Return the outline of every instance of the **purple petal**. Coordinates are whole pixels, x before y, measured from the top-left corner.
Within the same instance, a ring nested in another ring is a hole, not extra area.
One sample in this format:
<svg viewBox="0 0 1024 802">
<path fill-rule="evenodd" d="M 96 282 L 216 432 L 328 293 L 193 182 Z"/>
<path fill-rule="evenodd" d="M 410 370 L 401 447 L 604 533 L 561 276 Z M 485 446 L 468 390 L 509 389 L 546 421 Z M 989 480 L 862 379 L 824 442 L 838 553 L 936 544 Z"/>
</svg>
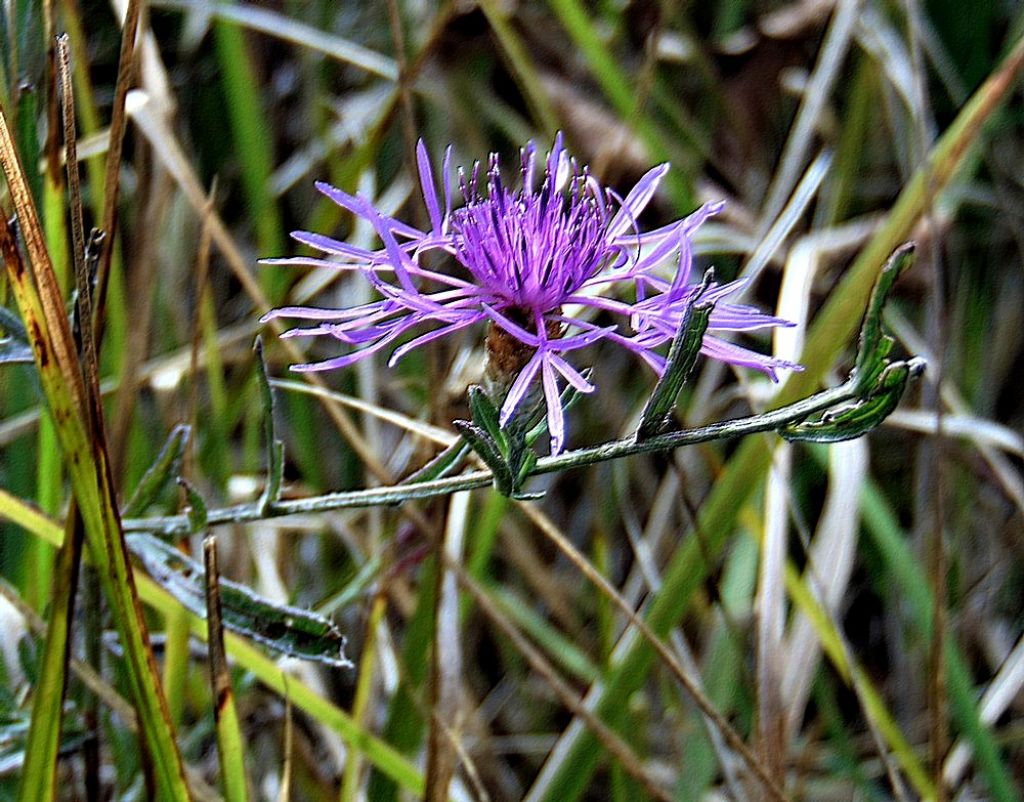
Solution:
<svg viewBox="0 0 1024 802">
<path fill-rule="evenodd" d="M 315 257 L 293 257 L 265 258 L 258 260 L 258 264 L 270 266 L 282 266 L 313 267 L 349 271 L 357 270 L 364 266 L 359 264 Z"/>
<path fill-rule="evenodd" d="M 631 228 L 635 228 L 637 218 L 649 202 L 669 167 L 667 163 L 653 168 L 646 173 L 628 194 L 608 227 L 606 237 L 609 242 L 622 235 Z"/>
<path fill-rule="evenodd" d="M 322 361 L 292 365 L 290 369 L 294 372 L 318 372 L 344 368 L 361 360 L 384 348 L 397 337 L 398 332 L 388 337 L 383 338 L 378 342 L 370 346 L 343 356 L 333 358 Z"/>
<path fill-rule="evenodd" d="M 328 183 L 321 181 L 317 181 L 314 185 L 319 192 L 332 200 L 336 204 L 358 216 L 362 217 L 362 205 L 357 198 L 344 191 Z"/>
<path fill-rule="evenodd" d="M 512 417 L 525 395 L 543 360 L 544 352 L 536 351 L 513 382 L 503 403 L 499 416 L 499 426 L 505 426 Z"/>
<path fill-rule="evenodd" d="M 451 171 L 450 166 L 452 151 L 452 146 L 448 145 L 445 151 L 442 167 L 443 177 L 443 184 L 445 203 L 445 212 L 443 222 L 442 230 L 447 232 L 452 209 L 452 198 L 450 180 Z"/>
<path fill-rule="evenodd" d="M 705 355 L 737 366 L 755 369 L 764 373 L 774 382 L 778 382 L 777 369 L 786 369 L 802 371 L 803 367 L 799 364 L 768 356 L 729 342 L 710 336 L 705 336 L 702 345 L 701 352 Z"/>
<path fill-rule="evenodd" d="M 290 236 L 299 242 L 327 253 L 339 255 L 362 261 L 374 261 L 377 254 L 372 251 L 347 244 L 326 236 L 306 231 L 293 231 Z"/>
<path fill-rule="evenodd" d="M 535 144 L 531 139 L 521 151 L 521 157 L 523 188 L 524 193 L 531 196 L 534 192 L 534 184 L 536 160 L 536 148 Z"/>
<path fill-rule="evenodd" d="M 361 198 L 356 199 L 362 206 L 362 216 L 373 224 L 384 245 L 397 278 L 406 292 L 417 295 L 418 292 L 411 280 L 408 268 L 410 266 L 415 269 L 415 265 L 408 256 L 399 246 L 391 230 L 385 223 L 382 217 L 369 202 Z"/>
<path fill-rule="evenodd" d="M 547 172 L 549 177 L 547 189 L 552 190 L 559 188 L 568 176 L 568 172 L 567 157 L 564 150 L 564 138 L 563 134 L 560 130 L 556 135 L 552 148 L 548 155 L 547 164 Z"/>
<path fill-rule="evenodd" d="M 565 304 L 577 304 L 579 305 L 611 312 L 628 316 L 634 312 L 633 305 L 616 299 L 600 296 L 572 295 L 565 299 Z"/>
<path fill-rule="evenodd" d="M 551 435 L 550 446 L 550 451 L 553 456 L 559 454 L 563 448 L 565 436 L 564 418 L 554 370 L 546 359 L 543 364 L 543 385 L 547 411 L 548 428 Z"/>
<path fill-rule="evenodd" d="M 349 308 L 339 309 L 295 306 L 289 307 L 281 307 L 271 310 L 262 316 L 259 322 L 264 323 L 274 319 L 283 318 L 311 320 L 335 321 L 355 317 L 362 317 L 371 312 L 375 306 L 380 306 L 383 302 L 376 302 L 375 304 Z"/>
<path fill-rule="evenodd" d="M 511 335 L 525 344 L 531 347 L 537 348 L 541 346 L 542 342 L 541 338 L 513 322 L 499 312 L 488 305 L 483 304 L 483 309 L 486 315 L 497 325 Z"/>
<path fill-rule="evenodd" d="M 740 331 L 749 331 L 769 327 L 792 327 L 797 325 L 791 321 L 764 313 L 755 307 L 740 305 L 723 304 L 715 307 L 709 321 L 709 329 Z"/>
<path fill-rule="evenodd" d="M 442 225 L 442 219 L 432 169 L 424 142 L 421 138 L 417 144 L 416 152 L 419 175 L 425 204 L 430 218 L 433 231 L 440 232 Z"/>
<path fill-rule="evenodd" d="M 393 352 L 388 361 L 388 366 L 392 367 L 409 352 L 427 343 L 458 331 L 482 320 L 485 316 L 481 314 L 475 314 L 417 337 L 402 345 Z"/>
<path fill-rule="evenodd" d="M 561 357 L 554 353 L 549 354 L 549 361 L 560 374 L 578 391 L 582 393 L 590 393 L 595 390 L 595 386 L 587 380 L 567 362 Z"/>
</svg>

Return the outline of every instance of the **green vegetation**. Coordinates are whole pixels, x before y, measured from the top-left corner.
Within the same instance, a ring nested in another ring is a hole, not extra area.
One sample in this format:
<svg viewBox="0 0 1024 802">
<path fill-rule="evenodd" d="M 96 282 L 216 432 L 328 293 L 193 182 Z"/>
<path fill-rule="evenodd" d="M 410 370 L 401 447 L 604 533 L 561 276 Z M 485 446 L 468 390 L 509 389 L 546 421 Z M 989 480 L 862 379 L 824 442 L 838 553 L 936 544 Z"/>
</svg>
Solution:
<svg viewBox="0 0 1024 802">
<path fill-rule="evenodd" d="M 45 0 L 5 4 L 0 29 L 0 632 L 0 800 L 615 800 L 1019 800 L 1024 792 L 1024 409 L 1017 379 L 1024 365 L 1022 213 L 1024 11 L 1009 3 L 619 2 L 253 2 Z M 696 356 L 712 307 L 696 303 L 683 315 L 664 380 L 607 341 L 570 353 L 597 393 L 565 393 L 566 451 L 547 457 L 545 425 L 503 427 L 482 383 L 484 325 L 436 340 L 388 369 L 386 351 L 338 372 L 290 374 L 287 366 L 343 353 L 258 320 L 276 304 L 346 308 L 375 298 L 360 271 L 258 264 L 258 258 L 311 253 L 286 232 L 316 230 L 366 249 L 380 247 L 370 227 L 314 190 L 322 179 L 421 229 L 433 224 L 420 196 L 415 141 L 467 168 L 496 150 L 508 166 L 527 137 L 544 153 L 557 131 L 601 183 L 624 195 L 654 163 L 673 165 L 636 227 L 647 232 L 722 198 L 727 207 L 695 233 L 695 281 L 712 262 L 719 281 L 750 278 L 744 301 L 799 324 L 742 344 L 804 365 L 779 383 Z"/>
</svg>

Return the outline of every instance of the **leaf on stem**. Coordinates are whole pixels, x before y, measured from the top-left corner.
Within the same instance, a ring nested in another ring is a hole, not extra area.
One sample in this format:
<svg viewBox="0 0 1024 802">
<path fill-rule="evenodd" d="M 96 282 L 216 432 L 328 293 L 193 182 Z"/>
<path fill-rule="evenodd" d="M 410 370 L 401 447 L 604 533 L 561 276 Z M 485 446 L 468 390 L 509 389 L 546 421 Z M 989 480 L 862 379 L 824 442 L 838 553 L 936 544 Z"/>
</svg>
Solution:
<svg viewBox="0 0 1024 802">
<path fill-rule="evenodd" d="M 463 437 L 493 473 L 494 486 L 502 495 L 511 496 L 515 491 L 515 478 L 512 469 L 498 445 L 488 432 L 473 422 L 462 420 L 454 420 L 453 424 Z"/>
<path fill-rule="evenodd" d="M 190 532 L 194 534 L 201 532 L 207 527 L 208 517 L 207 505 L 201 495 L 190 482 L 182 477 L 177 477 L 177 483 L 184 490 L 188 505 L 185 512 L 188 519 Z"/>
<path fill-rule="evenodd" d="M 123 506 L 122 517 L 135 517 L 143 513 L 171 483 L 172 477 L 176 477 L 179 473 L 185 449 L 191 434 L 191 427 L 186 424 L 178 424 L 173 429 L 153 462 L 144 474 L 128 502 Z"/>
<path fill-rule="evenodd" d="M 260 643 L 282 654 L 338 667 L 352 667 L 351 663 L 344 655 L 345 638 L 329 620 L 312 612 L 269 601 L 242 584 L 220 579 L 219 586 L 223 627 Z M 206 618 L 206 584 L 204 567 L 172 546 L 150 535 L 140 533 L 127 536 L 128 548 L 137 557 L 151 577 L 193 614 Z"/>
<path fill-rule="evenodd" d="M 461 465 L 470 448 L 468 442 L 460 439 L 448 446 L 422 467 L 401 480 L 398 484 L 406 485 L 432 481 L 449 475 Z"/>
<path fill-rule="evenodd" d="M 918 357 L 907 361 L 892 362 L 884 366 L 874 387 L 860 400 L 825 412 L 818 421 L 795 424 L 782 429 L 780 433 L 786 440 L 825 443 L 834 443 L 857 438 L 880 425 L 893 411 L 901 399 L 909 379 L 918 377 L 925 370 L 925 362 Z"/>
<path fill-rule="evenodd" d="M 265 486 L 259 502 L 261 510 L 268 511 L 280 498 L 284 466 L 284 445 L 276 436 L 274 418 L 274 400 L 267 372 L 263 346 L 261 337 L 257 336 L 254 345 L 254 349 L 257 355 L 257 373 L 264 418 L 264 434 L 267 453 L 267 476 Z"/>
<path fill-rule="evenodd" d="M 474 424 L 488 434 L 495 443 L 503 447 L 502 452 L 506 450 L 503 446 L 507 445 L 506 440 L 506 434 L 500 426 L 500 419 L 498 410 L 484 389 L 478 385 L 471 385 L 468 392 L 472 419 Z"/>
<path fill-rule="evenodd" d="M 702 302 L 701 298 L 713 279 L 713 274 L 710 269 L 705 275 L 701 288 L 688 305 L 681 318 L 680 323 L 669 350 L 665 369 L 643 411 L 635 439 L 640 442 L 665 431 L 671 425 L 671 413 L 681 390 L 691 373 L 698 357 L 714 306 L 713 302 Z"/>
<path fill-rule="evenodd" d="M 856 389 L 863 393 L 870 393 L 887 363 L 886 359 L 894 344 L 894 339 L 885 332 L 882 321 L 882 311 L 896 281 L 905 269 L 912 263 L 915 247 L 912 241 L 898 247 L 889 258 L 875 283 L 862 324 L 859 339 L 858 352 L 853 375 L 856 381 Z"/>
<path fill-rule="evenodd" d="M 788 440 L 832 443 L 859 437 L 879 425 L 898 405 L 908 381 L 922 374 L 927 364 L 917 356 L 908 360 L 893 361 L 888 358 L 896 341 L 885 330 L 882 319 L 883 309 L 897 279 L 913 260 L 914 243 L 907 243 L 894 250 L 876 280 L 862 324 L 856 361 L 847 383 L 854 398 L 850 403 L 825 411 L 817 421 L 795 423 L 781 429 L 780 434 Z"/>
</svg>

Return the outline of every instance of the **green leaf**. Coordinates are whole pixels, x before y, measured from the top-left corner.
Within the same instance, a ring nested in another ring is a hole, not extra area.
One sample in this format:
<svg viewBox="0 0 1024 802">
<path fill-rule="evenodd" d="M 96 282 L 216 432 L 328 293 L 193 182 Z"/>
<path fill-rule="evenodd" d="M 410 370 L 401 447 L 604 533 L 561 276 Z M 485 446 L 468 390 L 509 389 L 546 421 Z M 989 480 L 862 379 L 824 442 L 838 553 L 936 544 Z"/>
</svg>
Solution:
<svg viewBox="0 0 1024 802">
<path fill-rule="evenodd" d="M 267 476 L 265 486 L 259 502 L 261 510 L 268 511 L 280 498 L 284 466 L 284 445 L 276 436 L 274 418 L 274 400 L 266 368 L 262 339 L 258 335 L 253 346 L 257 356 L 257 374 L 264 417 L 264 434 L 267 453 Z"/>
<path fill-rule="evenodd" d="M 83 537 L 80 530 L 76 536 L 67 537 L 59 552 L 55 572 L 54 595 L 51 604 L 39 675 L 33 685 L 32 718 L 25 746 L 25 757 L 19 791 L 19 800 L 40 802 L 57 799 L 57 767 L 61 738 L 63 703 L 67 681 L 67 673 Z M 76 529 L 82 525 L 76 511 L 72 524 Z"/>
<path fill-rule="evenodd" d="M 192 534 L 200 532 L 206 528 L 208 519 L 207 505 L 202 497 L 192 484 L 180 476 L 176 481 L 185 492 L 188 502 L 186 513 L 189 523 Z"/>
<path fill-rule="evenodd" d="M 895 362 L 884 367 L 875 386 L 866 398 L 833 410 L 826 411 L 819 421 L 795 424 L 781 430 L 780 434 L 787 440 L 832 443 L 857 438 L 877 427 L 898 405 L 909 379 L 918 377 L 925 370 L 925 361 L 916 358 L 911 360 Z"/>
<path fill-rule="evenodd" d="M 461 439 L 448 446 L 425 465 L 403 479 L 398 483 L 404 485 L 420 483 L 442 478 L 450 474 L 459 467 L 470 450 L 469 443 Z"/>
<path fill-rule="evenodd" d="M 505 446 L 506 437 L 500 426 L 500 418 L 498 410 L 484 389 L 478 385 L 472 385 L 468 390 L 472 421 L 476 426 L 486 432 L 498 447 Z M 502 448 L 503 453 L 507 450 Z"/>
<path fill-rule="evenodd" d="M 886 365 L 886 359 L 894 344 L 893 338 L 885 333 L 882 321 L 882 313 L 886 302 L 897 280 L 902 273 L 913 261 L 915 246 L 913 242 L 908 242 L 896 249 L 889 258 L 876 280 L 861 327 L 857 358 L 854 373 L 857 383 L 856 388 L 862 393 L 869 394 Z"/>
<path fill-rule="evenodd" d="M 515 478 L 511 468 L 498 446 L 485 430 L 471 422 L 457 419 L 453 424 L 464 438 L 492 471 L 495 488 L 503 495 L 510 496 L 515 492 Z"/>
<path fill-rule="evenodd" d="M 679 326 L 671 344 L 665 369 L 643 411 L 636 435 L 637 441 L 645 440 L 666 430 L 671 423 L 671 413 L 680 392 L 696 364 L 714 305 L 700 300 L 712 280 L 712 272 L 708 271 L 701 289 L 688 305 L 682 316 Z"/>
<path fill-rule="evenodd" d="M 895 250 L 881 270 L 873 288 L 861 327 L 856 363 L 847 383 L 855 397 L 852 402 L 824 412 L 819 420 L 792 424 L 779 431 L 786 440 L 831 443 L 859 437 L 879 425 L 898 405 L 909 379 L 918 377 L 926 366 L 920 358 L 895 362 L 887 359 L 896 341 L 884 331 L 882 316 L 885 304 L 899 275 L 912 262 L 914 243 L 906 243 Z"/>
<path fill-rule="evenodd" d="M 12 337 L 0 338 L 0 365 L 5 364 L 30 364 L 34 362 L 33 354 L 30 345 Z"/>
<path fill-rule="evenodd" d="M 260 596 L 244 585 L 221 578 L 219 584 L 223 623 L 226 628 L 256 641 L 279 653 L 338 667 L 351 667 L 351 663 L 344 655 L 345 638 L 329 620 L 315 613 L 297 608 L 272 602 Z M 130 551 L 137 557 L 151 577 L 192 613 L 202 618 L 206 618 L 206 598 L 205 571 L 202 565 L 186 556 L 173 546 L 147 534 L 139 533 L 126 537 Z"/>
<path fill-rule="evenodd" d="M 128 502 L 123 506 L 122 517 L 134 517 L 141 514 L 154 503 L 164 489 L 170 485 L 173 478 L 179 473 L 184 451 L 191 434 L 191 427 L 186 424 L 179 424 L 172 430 L 157 456 L 143 476 Z"/>
</svg>

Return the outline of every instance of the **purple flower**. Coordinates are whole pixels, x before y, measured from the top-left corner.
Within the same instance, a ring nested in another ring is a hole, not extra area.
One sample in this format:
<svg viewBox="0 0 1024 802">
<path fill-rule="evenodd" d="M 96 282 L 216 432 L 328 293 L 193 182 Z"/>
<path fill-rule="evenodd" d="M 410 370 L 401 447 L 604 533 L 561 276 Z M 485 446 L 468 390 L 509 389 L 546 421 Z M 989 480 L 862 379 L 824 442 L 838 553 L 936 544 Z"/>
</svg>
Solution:
<svg viewBox="0 0 1024 802">
<path fill-rule="evenodd" d="M 682 220 L 642 234 L 636 224 L 669 167 L 663 164 L 648 171 L 624 199 L 603 186 L 566 154 L 559 134 L 546 161 L 540 185 L 536 186 L 537 154 L 532 142 L 521 153 L 521 188 L 509 189 L 501 179 L 497 154 L 490 157 L 485 189 L 480 189 L 478 164 L 467 179 L 460 168 L 458 178 L 464 205 L 453 210 L 449 146 L 443 158 L 441 198 L 424 144 L 417 149 L 418 170 L 431 230 L 426 232 L 378 212 L 367 200 L 320 182 L 316 187 L 338 205 L 373 224 L 384 248 L 370 251 L 316 233 L 293 232 L 294 239 L 329 255 L 330 259 L 303 257 L 265 260 L 269 263 L 360 270 L 380 295 L 379 300 L 346 309 L 287 307 L 272 310 L 263 320 L 281 317 L 310 321 L 315 325 L 289 330 L 283 336 L 329 336 L 353 348 L 348 354 L 291 368 L 299 372 L 342 368 L 394 344 L 390 365 L 416 347 L 482 322 L 487 324 L 487 388 L 500 409 L 501 426 L 529 403 L 538 379 L 546 406 L 552 454 L 562 450 L 565 434 L 558 385 L 564 381 L 582 393 L 595 388 L 567 359 L 567 354 L 604 339 L 638 355 L 660 375 L 665 359 L 653 350 L 671 340 L 697 287 L 689 283 L 692 264 L 691 235 L 704 220 L 721 210 L 723 203 L 707 204 Z M 749 330 L 789 324 L 750 307 L 722 302 L 744 283 L 712 284 L 704 298 L 716 301 L 708 332 Z M 797 367 L 707 334 L 701 352 L 716 359 L 761 370 L 776 381 L 776 369 Z M 457 265 L 448 273 L 425 266 L 424 254 L 441 252 Z M 593 323 L 595 315 L 619 317 L 626 327 Z M 672 260 L 675 272 L 668 279 L 654 271 Z M 401 337 L 425 324 L 431 329 L 402 343 Z M 627 291 L 608 292 L 624 284 Z"/>
</svg>

